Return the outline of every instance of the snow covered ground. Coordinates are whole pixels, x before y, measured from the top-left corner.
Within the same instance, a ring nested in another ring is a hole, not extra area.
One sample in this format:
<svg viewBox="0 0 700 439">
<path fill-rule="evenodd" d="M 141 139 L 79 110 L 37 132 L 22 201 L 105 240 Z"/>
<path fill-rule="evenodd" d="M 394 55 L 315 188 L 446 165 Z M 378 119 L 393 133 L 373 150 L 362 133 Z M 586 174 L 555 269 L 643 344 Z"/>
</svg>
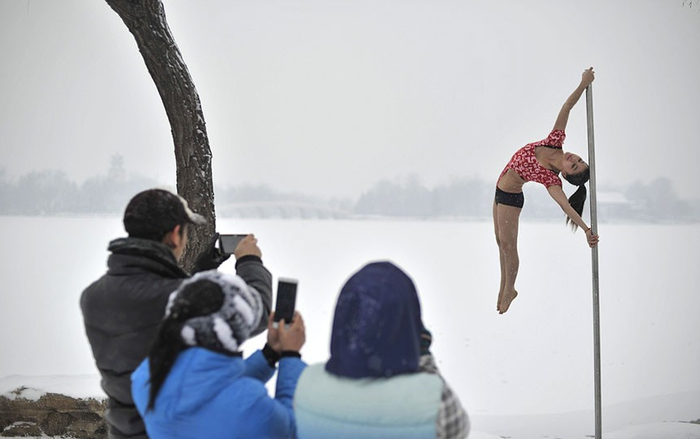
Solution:
<svg viewBox="0 0 700 439">
<path fill-rule="evenodd" d="M 490 222 L 266 220 L 218 220 L 218 229 L 225 233 L 257 233 L 265 262 L 274 275 L 300 279 L 298 308 L 305 316 L 308 334 L 303 354 L 308 362 L 324 361 L 328 355 L 329 333 L 335 299 L 344 280 L 369 260 L 390 259 L 405 269 L 415 280 L 422 300 L 424 320 L 434 335 L 433 351 L 444 375 L 460 397 L 473 421 L 474 438 L 583 438 L 593 434 L 593 385 L 591 279 L 590 253 L 581 234 L 571 234 L 561 223 L 522 223 L 520 235 L 521 268 L 518 284 L 520 295 L 506 315 L 500 316 L 494 311 L 498 282 L 498 258 Z M 600 265 L 603 404 L 603 428 L 607 438 L 698 438 L 698 426 L 680 422 L 700 419 L 700 350 L 696 272 L 700 258 L 700 225 L 601 225 Z M 0 217 L 0 227 L 9 232 L 1 235 L 4 288 L 0 300 L 0 332 L 13 336 L 0 338 L 0 394 L 30 380 L 16 375 L 38 377 L 37 389 L 92 396 L 99 393 L 99 383 L 83 328 L 77 300 L 83 288 L 104 272 L 107 241 L 124 233 L 119 218 L 80 218 Z M 244 345 L 248 353 L 262 344 L 262 339 L 254 339 Z M 226 263 L 221 269 L 233 272 L 233 263 Z"/>
<path fill-rule="evenodd" d="M 537 433 L 537 426 L 559 426 L 558 432 L 564 432 L 571 428 L 573 424 L 579 424 L 586 419 L 585 414 L 553 414 L 550 415 L 531 416 L 529 424 L 526 416 L 494 416 L 488 420 L 478 417 L 472 420 L 473 426 L 469 439 L 501 439 L 505 437 L 515 438 L 537 438 L 582 439 L 594 435 L 556 435 Z M 58 393 L 77 398 L 94 397 L 98 398 L 103 397 L 99 384 L 99 379 L 97 375 L 32 377 L 15 375 L 0 379 L 0 395 L 12 398 L 19 397 L 36 401 L 44 393 Z M 700 439 L 700 425 L 677 422 L 659 422 L 629 426 L 611 431 L 604 431 L 604 438 L 609 439 Z M 492 431 L 498 425 L 508 425 L 519 432 L 512 435 L 485 433 L 480 428 Z M 8 393 L 21 386 L 27 387 L 18 395 Z M 650 408 L 654 404 L 647 400 L 646 406 Z M 658 400 L 655 412 L 660 408 Z"/>
<path fill-rule="evenodd" d="M 700 439 L 700 425 L 684 423 L 653 423 L 648 424 L 633 426 L 614 431 L 604 431 L 602 437 L 605 439 Z M 504 437 L 476 431 L 469 434 L 469 439 L 503 439 Z M 541 436 L 545 438 L 574 439 L 584 438 L 583 436 L 573 437 L 565 436 Z M 586 435 L 585 438 L 591 438 L 595 435 Z"/>
<path fill-rule="evenodd" d="M 628 427 L 605 435 L 606 439 L 695 439 L 700 437 L 700 426 L 696 424 L 678 423 L 655 423 Z"/>
<path fill-rule="evenodd" d="M 659 423 L 640 425 L 610 432 L 604 431 L 602 436 L 606 439 L 700 439 L 700 425 L 687 424 L 676 422 L 669 422 L 667 423 Z M 503 436 L 497 436 L 479 431 L 475 431 L 469 435 L 469 439 L 503 439 Z M 560 439 L 569 439 L 568 437 L 558 436 L 554 436 Z M 593 435 L 586 435 L 587 439 L 593 437 Z M 542 436 L 546 438 L 552 436 Z"/>
<path fill-rule="evenodd" d="M 472 430 L 469 439 L 538 438 L 581 439 L 593 437 L 593 434 L 566 434 L 574 427 L 587 421 L 587 414 L 566 413 L 534 416 L 521 416 L 513 415 L 493 416 L 488 420 L 481 417 L 472 418 Z M 20 397 L 31 400 L 38 400 L 40 396 L 46 393 L 58 393 L 77 398 L 93 397 L 98 398 L 103 397 L 99 384 L 98 375 L 32 377 L 15 375 L 0 379 L 0 395 L 12 398 Z M 700 439 L 700 425 L 681 422 L 657 422 L 655 423 L 642 423 L 604 432 L 604 439 Z M 659 401 L 648 401 L 636 404 L 642 409 L 638 416 L 645 416 L 645 411 L 663 411 L 660 404 L 667 403 L 677 397 Z M 495 434 L 482 431 L 498 431 L 498 425 L 509 425 L 507 431 L 518 431 L 511 434 Z M 21 386 L 26 388 L 18 395 L 11 392 Z M 556 431 L 563 434 L 547 434 L 542 431 Z M 615 412 L 615 408 L 606 411 L 605 415 L 610 415 L 610 411 Z M 588 428 L 593 429 L 594 424 L 587 422 Z M 635 407 L 626 407 L 627 411 Z M 699 398 L 695 394 L 692 398 Z"/>
</svg>

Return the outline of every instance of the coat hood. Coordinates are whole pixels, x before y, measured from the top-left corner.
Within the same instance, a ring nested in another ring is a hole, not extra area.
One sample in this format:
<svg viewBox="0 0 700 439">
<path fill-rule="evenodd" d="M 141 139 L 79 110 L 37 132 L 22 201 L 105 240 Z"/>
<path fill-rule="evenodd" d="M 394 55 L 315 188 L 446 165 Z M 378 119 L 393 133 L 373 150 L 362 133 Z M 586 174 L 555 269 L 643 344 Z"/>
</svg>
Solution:
<svg viewBox="0 0 700 439">
<path fill-rule="evenodd" d="M 326 370 L 334 375 L 351 378 L 386 377 L 418 371 L 420 352 L 419 339 L 422 326 L 420 305 L 416 289 L 412 280 L 400 269 L 390 262 L 375 262 L 367 265 L 352 276 L 342 288 L 336 305 L 331 338 L 331 356 L 326 365 Z"/>
</svg>

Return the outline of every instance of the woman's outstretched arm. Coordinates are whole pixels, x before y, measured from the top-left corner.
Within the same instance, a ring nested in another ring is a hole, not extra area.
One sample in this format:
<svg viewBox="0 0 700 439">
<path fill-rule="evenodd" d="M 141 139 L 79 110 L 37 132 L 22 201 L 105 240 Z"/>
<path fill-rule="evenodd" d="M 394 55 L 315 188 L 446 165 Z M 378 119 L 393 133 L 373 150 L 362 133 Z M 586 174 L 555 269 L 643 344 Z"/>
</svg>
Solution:
<svg viewBox="0 0 700 439">
<path fill-rule="evenodd" d="M 559 113 L 554 126 L 553 130 L 565 130 L 568 120 L 570 112 L 580 98 L 583 92 L 593 81 L 595 77 L 593 66 L 583 72 L 581 82 L 574 91 L 567 99 L 563 105 Z"/>
<path fill-rule="evenodd" d="M 590 247 L 594 247 L 598 243 L 599 237 L 598 235 L 594 235 L 591 230 L 586 224 L 581 217 L 570 204 L 561 186 L 555 185 L 547 187 L 547 189 L 550 195 L 560 206 L 566 215 L 579 227 L 585 231 L 587 241 Z"/>
</svg>

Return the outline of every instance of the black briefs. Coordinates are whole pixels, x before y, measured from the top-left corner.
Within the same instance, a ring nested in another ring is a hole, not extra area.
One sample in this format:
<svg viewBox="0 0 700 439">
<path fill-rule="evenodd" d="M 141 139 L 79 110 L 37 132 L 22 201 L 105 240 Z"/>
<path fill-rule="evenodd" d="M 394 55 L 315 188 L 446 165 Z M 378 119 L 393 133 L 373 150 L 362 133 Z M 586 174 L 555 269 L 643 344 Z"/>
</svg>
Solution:
<svg viewBox="0 0 700 439">
<path fill-rule="evenodd" d="M 496 204 L 502 204 L 515 207 L 522 209 L 524 204 L 524 196 L 522 192 L 516 193 L 511 193 L 500 190 L 497 186 L 495 196 L 495 200 Z"/>
</svg>

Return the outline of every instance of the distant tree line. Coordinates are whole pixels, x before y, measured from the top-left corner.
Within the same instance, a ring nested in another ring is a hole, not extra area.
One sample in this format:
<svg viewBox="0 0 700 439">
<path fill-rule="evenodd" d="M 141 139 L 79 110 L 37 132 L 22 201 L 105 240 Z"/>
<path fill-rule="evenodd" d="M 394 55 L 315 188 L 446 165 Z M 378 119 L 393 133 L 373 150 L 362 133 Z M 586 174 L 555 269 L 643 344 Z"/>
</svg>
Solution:
<svg viewBox="0 0 700 439">
<path fill-rule="evenodd" d="M 482 219 L 491 217 L 496 182 L 473 178 L 456 180 L 430 189 L 421 184 L 416 176 L 402 183 L 382 181 L 361 195 L 354 207 L 354 213 L 364 215 L 374 215 L 404 217 L 449 217 Z M 602 219 L 616 221 L 660 222 L 700 222 L 700 199 L 690 200 L 680 199 L 674 190 L 671 181 L 666 178 L 659 178 L 648 183 L 637 182 L 626 187 L 618 188 L 605 188 L 606 192 L 598 194 L 598 216 Z M 557 220 L 565 218 L 560 208 L 541 185 L 526 185 L 524 189 L 527 208 L 522 213 L 523 219 Z M 589 211 L 587 203 L 584 215 Z"/>
<path fill-rule="evenodd" d="M 360 196 L 354 207 L 354 212 L 361 215 L 377 215 L 399 217 L 483 217 L 490 215 L 495 184 L 477 179 L 461 179 L 429 189 L 422 184 L 417 176 L 411 176 L 403 182 L 381 181 Z"/>
<path fill-rule="evenodd" d="M 127 176 L 122 156 L 116 155 L 111 158 L 107 174 L 90 177 L 81 184 L 76 183 L 68 178 L 64 172 L 55 170 L 32 171 L 19 177 L 14 181 L 8 178 L 4 169 L 0 169 L 0 214 L 8 215 L 47 215 L 79 213 L 84 214 L 103 214 L 121 212 L 131 197 L 141 190 L 158 185 L 155 180 L 140 176 Z"/>
<path fill-rule="evenodd" d="M 215 192 L 218 215 L 232 217 L 372 218 L 376 217 L 417 218 L 489 219 L 491 215 L 495 182 L 473 178 L 458 179 L 430 188 L 423 184 L 416 175 L 394 181 L 382 180 L 360 195 L 358 199 L 325 199 L 302 194 L 279 191 L 264 185 L 249 185 L 217 187 Z M 162 185 L 152 179 L 137 175 L 127 175 L 122 156 L 112 156 L 107 173 L 92 177 L 79 184 L 72 181 L 62 172 L 53 170 L 33 171 L 12 180 L 0 168 L 0 215 L 117 214 L 121 214 L 128 200 L 136 193 L 145 189 Z M 665 222 L 700 222 L 700 200 L 686 200 L 678 198 L 669 179 L 660 178 L 648 183 L 637 182 L 624 188 L 606 188 L 611 197 L 599 193 L 598 204 L 599 219 L 606 221 Z M 523 211 L 523 219 L 556 220 L 563 219 L 563 213 L 540 185 L 527 185 L 525 189 L 526 207 Z"/>
</svg>

